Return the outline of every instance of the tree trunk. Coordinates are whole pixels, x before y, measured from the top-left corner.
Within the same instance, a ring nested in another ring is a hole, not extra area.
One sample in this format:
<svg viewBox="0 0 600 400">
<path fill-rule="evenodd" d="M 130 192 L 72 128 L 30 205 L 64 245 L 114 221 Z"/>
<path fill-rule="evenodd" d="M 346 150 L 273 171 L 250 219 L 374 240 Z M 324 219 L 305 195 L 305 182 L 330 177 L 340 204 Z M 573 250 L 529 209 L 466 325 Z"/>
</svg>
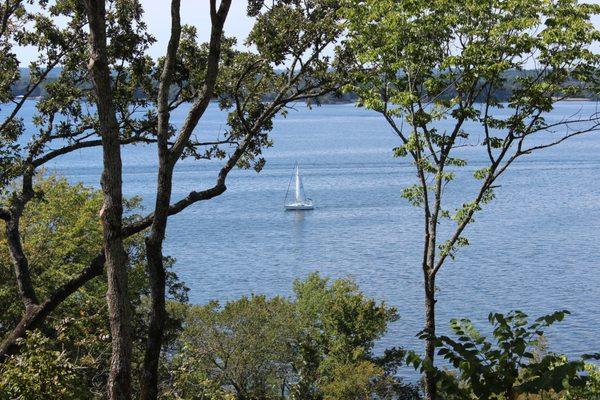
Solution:
<svg viewBox="0 0 600 400">
<path fill-rule="evenodd" d="M 166 274 L 164 268 L 161 246 L 148 239 L 146 243 L 147 260 L 148 260 L 147 270 L 150 278 L 151 290 L 150 294 L 151 300 L 151 305 L 148 334 L 144 358 L 142 374 L 141 391 L 140 399 L 145 400 L 156 399 L 158 396 L 158 369 L 166 316 L 165 301 L 165 296 Z"/>
<path fill-rule="evenodd" d="M 31 279 L 28 260 L 22 247 L 21 239 L 19 229 L 20 212 L 6 222 L 6 238 L 10 254 L 14 267 L 19 293 L 24 304 L 27 309 L 38 304 L 38 301 Z"/>
<path fill-rule="evenodd" d="M 426 215 L 425 234 L 425 241 L 423 267 L 425 294 L 425 322 L 424 326 L 425 340 L 425 394 L 427 400 L 437 400 L 437 379 L 434 367 L 436 343 L 435 297 L 436 257 L 438 217 L 441 209 L 442 183 L 442 178 L 443 164 L 441 164 L 435 180 L 435 195 L 431 214 Z"/>
<path fill-rule="evenodd" d="M 433 370 L 435 353 L 435 327 L 436 329 L 435 320 L 435 277 L 426 272 L 425 275 L 425 317 L 424 332 L 426 333 L 425 342 L 425 356 L 424 360 L 426 365 L 425 380 L 425 392 L 427 400 L 436 400 L 436 389 L 437 391 L 435 371 Z"/>
<path fill-rule="evenodd" d="M 150 294 L 151 304 L 149 327 L 143 366 L 141 389 L 141 400 L 155 400 L 158 395 L 158 369 L 166 316 L 165 297 L 166 273 L 164 267 L 162 249 L 167 223 L 169 206 L 172 187 L 172 169 L 167 160 L 161 157 L 159 172 L 157 198 L 155 208 L 154 221 L 150 235 L 146 240 L 147 269 L 150 280 L 151 290 Z"/>
<path fill-rule="evenodd" d="M 110 400 L 125 400 L 130 398 L 131 352 L 130 320 L 131 316 L 128 296 L 127 267 L 127 258 L 120 235 L 113 238 L 113 233 L 116 229 L 114 216 L 119 212 L 115 211 L 113 216 L 105 216 L 102 221 L 105 228 L 105 243 L 106 265 L 108 281 L 107 299 L 112 340 L 112 356 L 107 391 Z"/>
<path fill-rule="evenodd" d="M 164 266 L 162 249 L 167 226 L 172 188 L 172 177 L 176 159 L 172 159 L 168 146 L 170 110 L 168 104 L 171 82 L 180 40 L 181 29 L 180 20 L 180 0 L 171 0 L 171 36 L 169 40 L 165 62 L 159 83 L 157 104 L 158 110 L 157 144 L 159 163 L 157 183 L 157 193 L 154 214 L 150 234 L 146 239 L 147 272 L 150 280 L 150 298 L 151 304 L 148 333 L 142 370 L 141 395 L 141 400 L 155 400 L 158 396 L 158 370 L 166 317 L 165 298 L 166 273 Z"/>
<path fill-rule="evenodd" d="M 102 138 L 103 156 L 103 169 L 101 184 L 104 195 L 103 207 L 100 214 L 103 227 L 105 261 L 108 281 L 107 299 L 112 343 L 112 353 L 107 390 L 109 400 L 128 400 L 131 396 L 130 380 L 131 370 L 131 359 L 130 308 L 128 294 L 127 271 L 127 255 L 124 249 L 122 234 L 123 201 L 122 196 L 122 167 L 119 137 L 119 129 L 115 112 L 107 54 L 105 0 L 86 0 L 86 4 L 90 34 L 90 58 L 88 67 L 95 92 L 98 110 L 99 130 Z"/>
<path fill-rule="evenodd" d="M 171 0 L 171 33 L 163 70 L 159 84 L 158 97 L 158 130 L 157 139 L 159 162 L 156 202 L 150 234 L 146 240 L 147 268 L 151 286 L 151 306 L 148 336 L 145 351 L 142 376 L 141 400 L 155 400 L 158 395 L 158 370 L 166 317 L 165 300 L 166 273 L 164 267 L 162 249 L 169 215 L 173 173 L 174 167 L 182 152 L 193 129 L 204 112 L 212 96 L 218 73 L 223 26 L 232 0 L 223 0 L 217 10 L 216 0 L 210 0 L 211 23 L 212 24 L 206 75 L 202 94 L 195 102 L 172 148 L 168 148 L 169 128 L 169 109 L 168 102 L 169 90 L 179 44 L 181 28 L 180 23 L 180 0 Z"/>
</svg>

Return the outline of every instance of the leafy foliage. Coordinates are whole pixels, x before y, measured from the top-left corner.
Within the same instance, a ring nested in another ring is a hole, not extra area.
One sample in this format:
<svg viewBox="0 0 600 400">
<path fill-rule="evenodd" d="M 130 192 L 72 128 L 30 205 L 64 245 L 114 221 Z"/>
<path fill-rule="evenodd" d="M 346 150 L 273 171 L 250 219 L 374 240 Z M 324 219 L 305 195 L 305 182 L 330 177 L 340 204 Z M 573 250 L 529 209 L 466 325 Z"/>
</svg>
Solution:
<svg viewBox="0 0 600 400">
<path fill-rule="evenodd" d="M 221 108 L 228 111 L 227 129 L 214 140 L 185 139 L 185 149 L 177 157 L 228 158 L 241 168 L 263 168 L 262 150 L 273 143 L 269 136 L 275 115 L 285 113 L 292 102 L 320 98 L 344 84 L 359 95 L 361 105 L 381 113 L 401 140 L 394 155 L 413 159 L 420 183 L 403 191 L 404 198 L 427 212 L 426 273 L 433 278 L 444 260 L 469 241 L 460 233 L 482 206 L 494 198 L 494 182 L 517 157 L 557 144 L 570 137 L 598 129 L 598 115 L 577 120 L 586 126 L 571 132 L 567 121 L 552 125 L 544 117 L 559 99 L 598 91 L 598 57 L 589 47 L 600 35 L 589 19 L 600 7 L 571 0 L 416 1 L 366 0 L 251 0 L 247 10 L 256 22 L 245 44 L 256 51 L 237 50 L 233 39 L 223 40 L 215 95 Z M 233 397 L 323 399 L 416 397 L 414 388 L 405 386 L 394 376 L 405 352 L 395 348 L 378 357 L 373 352 L 374 343 L 397 318 L 396 310 L 365 297 L 349 279 L 330 282 L 314 274 L 295 284 L 296 299 L 251 297 L 228 303 L 185 308 L 186 289 L 173 274 L 169 275 L 170 315 L 161 381 L 166 397 L 225 399 Z M 11 213 L 28 257 L 34 286 L 43 298 L 87 266 L 102 240 L 98 217 L 102 197 L 96 191 L 55 178 L 38 181 L 34 188 L 27 187 L 39 166 L 74 149 L 98 146 L 98 122 L 86 66 L 86 15 L 83 3 L 72 0 L 40 1 L 5 0 L 0 7 L 0 50 L 2 57 L 0 68 L 0 185 L 4 215 Z M 0 389 L 10 397 L 39 399 L 59 395 L 63 398 L 101 398 L 107 373 L 109 340 L 104 281 L 97 278 L 75 292 L 36 330 L 23 339 L 24 349 L 1 366 Z M 552 354 L 536 359 L 530 349 L 542 330 L 566 314 L 559 312 L 528 325 L 523 313 L 493 314 L 495 344 L 481 337 L 467 320 L 453 323 L 460 339 L 440 338 L 441 355 L 457 365 L 463 384 L 460 391 L 482 398 L 565 388 L 568 395 L 586 396 L 596 390 L 593 378 L 580 389 L 582 364 Z M 139 0 L 112 0 L 106 15 L 109 59 L 121 144 L 156 142 L 157 84 L 165 59 L 153 60 L 146 54 L 155 39 L 148 33 Z M 184 25 L 171 81 L 168 112 L 200 99 L 207 77 L 209 45 L 198 41 L 196 28 Z M 139 360 L 146 330 L 147 287 L 142 239 L 134 236 L 127 244 L 135 358 Z M 468 164 L 454 149 L 466 146 L 483 149 L 490 163 L 473 174 L 482 184 L 474 198 L 457 205 L 454 213 L 442 201 L 444 190 L 457 176 L 456 170 Z M 0 337 L 6 337 L 24 313 L 6 249 L 6 236 L 0 236 Z M 508 77 L 524 69 L 532 58 L 538 67 L 513 79 L 516 83 L 505 105 L 496 96 Z M 22 75 L 17 54 L 18 46 L 36 47 L 39 56 Z M 43 92 L 30 127 L 19 115 L 24 100 Z M 434 237 L 441 217 L 456 225 L 455 234 L 439 246 Z M 567 126 L 565 134 L 540 145 L 531 136 Z M 474 143 L 465 123 L 475 123 L 486 138 Z M 455 121 L 454 129 L 441 132 L 436 124 L 445 119 Z M 16 98 L 12 89 L 19 80 L 25 97 Z M 348 38 L 331 53 L 344 31 Z M 138 203 L 133 199 L 126 207 L 132 213 Z M 178 130 L 169 126 L 169 142 Z M 498 116 L 493 110 L 508 111 Z"/>
<path fill-rule="evenodd" d="M 586 363 L 584 368 L 587 375 L 585 386 L 581 387 L 568 388 L 564 394 L 564 400 L 575 400 L 596 399 L 600 398 L 600 367 L 594 364 Z"/>
<path fill-rule="evenodd" d="M 25 346 L 24 351 L 4 362 L 0 368 L 2 377 L 8 377 L 0 383 L 0 392 L 7 391 L 14 397 L 30 395 L 34 398 L 46 398 L 48 393 L 52 393 L 53 387 L 42 385 L 45 380 L 52 384 L 54 378 L 46 378 L 54 370 L 61 386 L 54 388 L 66 398 L 91 398 L 102 397 L 110 360 L 110 339 L 107 310 L 105 300 L 107 278 L 103 275 L 91 281 L 62 303 L 40 328 L 22 341 Z M 46 295 L 84 269 L 96 255 L 102 234 L 98 213 L 102 203 L 102 193 L 79 184 L 71 185 L 63 178 L 52 177 L 40 177 L 35 184 L 36 198 L 27 205 L 21 221 L 22 235 L 24 249 L 31 261 L 32 277 L 41 294 Z M 139 357 L 146 329 L 146 296 L 148 292 L 148 283 L 144 268 L 145 255 L 142 237 L 136 236 L 127 241 L 130 273 L 130 296 L 135 311 L 132 317 L 136 347 Z M 19 299 L 6 244 L 4 230 L 0 234 L 0 296 L 0 340 L 7 336 L 20 320 L 24 308 Z M 187 288 L 180 283 L 175 274 L 169 272 L 168 282 L 170 297 L 176 303 L 187 302 Z M 173 317 L 168 321 L 166 346 L 170 346 L 174 331 L 178 328 L 180 321 Z M 130 199 L 125 205 L 132 219 L 139 203 L 139 199 Z M 43 362 L 43 356 L 53 361 Z M 66 371 L 62 379 L 59 371 Z"/>
<path fill-rule="evenodd" d="M 453 257 L 457 248 L 468 243 L 460 233 L 474 220 L 473 215 L 494 198 L 495 180 L 519 157 L 560 143 L 567 138 L 583 133 L 599 131 L 599 114 L 571 116 L 570 120 L 551 124 L 544 117 L 560 99 L 598 92 L 600 57 L 590 46 L 600 38 L 600 33 L 590 21 L 590 16 L 600 13 L 600 6 L 575 1 L 517 0 L 504 1 L 438 0 L 431 1 L 347 0 L 341 2 L 348 32 L 348 52 L 355 56 L 355 64 L 347 90 L 355 91 L 359 98 L 358 105 L 380 113 L 401 142 L 393 151 L 397 157 L 408 157 L 415 167 L 418 183 L 405 189 L 402 194 L 410 203 L 424 209 L 429 237 L 437 241 L 435 226 L 442 223 L 441 217 L 451 217 L 446 223 L 454 226 L 437 259 L 423 260 L 434 275 L 447 257 Z M 474 173 L 480 188 L 471 198 L 453 206 L 444 201 L 445 188 L 457 177 L 456 171 L 469 162 L 456 154 L 464 147 L 481 150 L 488 163 Z M 514 88 L 503 102 L 496 96 L 510 79 Z M 425 244 L 428 251 L 436 244 Z"/>
<path fill-rule="evenodd" d="M 298 382 L 292 389 L 293 396 L 298 399 L 327 398 L 340 398 L 354 387 L 359 391 L 373 393 L 376 380 L 383 380 L 387 371 L 377 361 L 372 352 L 375 341 L 385 333 L 388 324 L 398 320 L 396 309 L 387 307 L 383 302 L 378 304 L 374 300 L 366 298 L 353 281 L 347 280 L 336 280 L 331 283 L 315 274 L 310 274 L 305 281 L 296 281 L 294 285 L 298 318 L 302 323 L 297 343 L 300 358 L 295 368 L 301 377 Z M 394 362 L 393 358 L 381 363 L 387 366 Z M 355 380 L 349 376 L 363 375 L 362 380 Z"/>
<path fill-rule="evenodd" d="M 46 156 L 55 157 L 59 155 L 53 149 L 80 143 L 96 136 L 97 118 L 94 108 L 85 106 L 93 101 L 87 70 L 88 55 L 87 50 L 86 15 L 83 3 L 70 0 L 44 1 L 33 1 L 9 0 L 0 10 L 0 15 L 5 23 L 0 34 L 0 44 L 13 63 L 1 62 L 0 75 L 7 79 L 0 79 L 0 92 L 5 93 L 0 99 L 3 115 L 0 125 L 0 165 L 6 166 L 0 172 L 0 183 L 6 185 L 13 179 L 26 172 L 32 164 L 43 163 Z M 131 119 L 131 112 L 146 105 L 146 101 L 138 96 L 138 89 L 146 80 L 143 74 L 148 74 L 148 61 L 144 53 L 155 40 L 146 32 L 141 7 L 136 0 L 108 1 L 109 7 L 106 15 L 107 33 L 109 37 L 109 62 L 114 75 L 115 105 L 120 110 L 124 138 L 143 137 L 136 124 L 124 122 Z M 38 57 L 29 64 L 23 96 L 15 98 L 10 89 L 20 76 L 19 61 L 16 51 L 20 45 L 36 48 Z M 32 120 L 34 126 L 26 131 L 26 125 L 20 116 L 21 107 L 34 93 L 38 93 L 42 85 L 44 97 L 36 105 L 36 113 Z"/>
<path fill-rule="evenodd" d="M 263 296 L 251 296 L 230 302 L 221 308 L 217 302 L 212 302 L 205 306 L 192 306 L 187 312 L 185 326 L 181 338 L 182 344 L 181 351 L 174 360 L 176 377 L 176 382 L 188 382 L 190 395 L 198 383 L 196 374 L 210 378 L 221 385 L 234 388 L 238 398 L 278 398 L 291 360 L 290 341 L 293 336 L 294 322 L 291 303 L 282 298 L 267 299 Z"/>
<path fill-rule="evenodd" d="M 372 352 L 374 343 L 385 331 L 388 324 L 398 318 L 395 310 L 365 297 L 351 280 L 336 280 L 331 283 L 314 273 L 303 281 L 295 281 L 294 288 L 297 297 L 292 301 L 280 297 L 268 298 L 261 296 L 244 297 L 221 306 L 216 301 L 204 306 L 193 306 L 188 309 L 179 349 L 171 367 L 174 382 L 171 391 L 184 398 L 200 388 L 207 388 L 207 382 L 216 383 L 239 398 L 276 399 L 289 396 L 294 399 L 308 399 L 387 398 L 396 398 L 399 394 L 417 396 L 416 389 L 402 384 L 395 375 L 404 351 L 388 351 L 384 357 L 375 357 Z"/>
<path fill-rule="evenodd" d="M 21 339 L 27 344 L 22 352 L 11 359 L 8 366 L 0 367 L 0 399 L 7 400 L 11 399 L 38 400 L 57 397 L 68 400 L 77 400 L 86 396 L 86 391 L 80 374 L 77 370 L 77 365 L 70 361 L 67 352 L 57 347 L 57 343 L 37 331 L 29 333 L 26 339 Z"/>
<path fill-rule="evenodd" d="M 600 114 L 597 110 L 583 111 L 554 123 L 547 117 L 558 101 L 588 93 L 598 93 L 600 56 L 592 47 L 600 38 L 600 32 L 591 21 L 591 17 L 600 13 L 600 5 L 581 3 L 576 0 L 421 0 L 407 1 L 385 0 L 343 0 L 341 11 L 346 23 L 348 52 L 354 56 L 355 62 L 346 90 L 357 92 L 359 105 L 379 113 L 400 142 L 394 149 L 395 156 L 409 159 L 414 167 L 416 183 L 403 190 L 402 195 L 412 205 L 422 208 L 424 218 L 423 255 L 418 267 L 423 269 L 426 313 L 425 324 L 425 380 L 426 398 L 436 399 L 436 375 L 433 371 L 435 355 L 435 338 L 436 276 L 449 259 L 454 259 L 459 249 L 470 244 L 464 233 L 482 207 L 494 199 L 497 179 L 517 160 L 531 153 L 555 146 L 577 135 L 600 132 Z M 466 193 L 453 204 L 445 193 L 460 175 L 462 187 L 469 188 L 472 184 L 457 172 L 466 166 L 470 157 L 485 161 L 475 173 L 475 191 Z M 514 89 L 501 100 L 499 96 L 511 75 L 514 79 Z"/>
<path fill-rule="evenodd" d="M 563 356 L 552 353 L 540 353 L 535 351 L 540 345 L 545 329 L 562 320 L 570 312 L 566 311 L 558 311 L 552 314 L 540 317 L 530 324 L 527 320 L 527 315 L 520 311 L 513 311 L 507 314 L 494 313 L 489 315 L 489 321 L 493 328 L 493 341 L 489 340 L 478 331 L 469 319 L 451 320 L 451 327 L 458 339 L 453 339 L 447 336 L 441 336 L 438 340 L 439 349 L 438 354 L 451 363 L 458 372 L 462 385 L 458 386 L 447 374 L 441 381 L 446 393 L 456 396 L 460 394 L 468 398 L 489 399 L 514 399 L 521 395 L 533 395 L 544 392 L 559 393 L 566 390 L 583 386 L 586 379 L 581 373 L 584 369 L 584 361 L 569 361 Z"/>
</svg>

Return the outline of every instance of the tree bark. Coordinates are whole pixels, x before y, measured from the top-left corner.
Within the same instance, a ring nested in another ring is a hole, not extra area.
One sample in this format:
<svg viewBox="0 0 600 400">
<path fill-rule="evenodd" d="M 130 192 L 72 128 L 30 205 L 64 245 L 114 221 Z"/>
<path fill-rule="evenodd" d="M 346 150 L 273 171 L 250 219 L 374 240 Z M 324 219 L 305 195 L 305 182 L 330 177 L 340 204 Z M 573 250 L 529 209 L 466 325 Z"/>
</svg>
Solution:
<svg viewBox="0 0 600 400">
<path fill-rule="evenodd" d="M 149 326 L 145 352 L 142 370 L 141 393 L 140 398 L 145 400 L 148 399 L 156 399 L 158 396 L 158 369 L 166 316 L 165 299 L 166 274 L 163 263 L 163 258 L 161 245 L 151 238 L 146 239 L 146 248 L 148 264 L 147 269 L 150 280 L 150 289 L 151 305 Z"/>
<path fill-rule="evenodd" d="M 23 249 L 19 230 L 20 210 L 6 222 L 6 237 L 10 255 L 13 264 L 19 292 L 21 298 L 26 308 L 27 309 L 38 304 L 38 300 L 32 282 L 29 267 L 29 263 Z"/>
<path fill-rule="evenodd" d="M 145 241 L 146 246 L 147 270 L 150 282 L 150 296 L 151 304 L 148 333 L 142 371 L 141 392 L 140 399 L 145 400 L 150 400 L 158 398 L 158 370 L 166 317 L 165 300 L 166 272 L 164 267 L 162 250 L 169 213 L 169 208 L 172 191 L 172 177 L 175 160 L 172 160 L 168 146 L 169 130 L 169 110 L 168 99 L 171 82 L 181 35 L 180 14 L 180 0 L 171 0 L 171 34 L 168 45 L 165 61 L 158 88 L 158 117 L 157 144 L 159 163 L 157 183 L 157 194 L 150 234 Z"/>
<path fill-rule="evenodd" d="M 112 353 L 107 390 L 109 400 L 125 400 L 131 397 L 130 379 L 131 369 L 130 307 L 128 296 L 127 271 L 127 256 L 123 245 L 122 228 L 123 203 L 122 192 L 122 166 L 120 150 L 119 131 L 113 100 L 109 65 L 107 56 L 105 0 L 86 0 L 86 4 L 90 34 L 90 57 L 88 67 L 95 92 L 98 111 L 99 131 L 102 138 L 103 156 L 103 169 L 101 184 L 104 195 L 103 207 L 100 214 L 103 227 L 105 262 L 108 282 L 107 298 L 112 345 Z"/>
<path fill-rule="evenodd" d="M 433 369 L 435 354 L 435 337 L 436 333 L 435 308 L 435 276 L 425 272 L 425 322 L 424 326 L 425 340 L 425 354 L 424 361 L 426 365 L 425 376 L 425 394 L 427 400 L 436 400 L 437 396 L 436 376 Z"/>
<path fill-rule="evenodd" d="M 166 272 L 164 266 L 162 249 L 167 223 L 172 184 L 172 168 L 163 164 L 167 161 L 161 156 L 159 165 L 158 189 L 153 223 L 150 234 L 145 241 L 146 246 L 147 268 L 151 288 L 150 293 L 151 306 L 150 313 L 148 334 L 143 364 L 141 388 L 141 399 L 145 400 L 156 399 L 158 395 L 158 367 L 166 317 L 165 298 Z"/>
</svg>

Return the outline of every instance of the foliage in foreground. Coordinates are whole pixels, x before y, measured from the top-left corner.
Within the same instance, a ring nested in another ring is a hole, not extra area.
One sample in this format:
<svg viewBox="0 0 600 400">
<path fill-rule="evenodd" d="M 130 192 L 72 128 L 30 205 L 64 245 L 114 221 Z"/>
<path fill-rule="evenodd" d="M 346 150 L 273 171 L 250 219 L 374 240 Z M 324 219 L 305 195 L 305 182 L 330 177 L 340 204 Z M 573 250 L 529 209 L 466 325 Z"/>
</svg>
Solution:
<svg viewBox="0 0 600 400">
<path fill-rule="evenodd" d="M 492 341 L 482 334 L 469 319 L 456 319 L 451 321 L 450 325 L 456 337 L 442 336 L 437 338 L 438 355 L 445 359 L 454 369 L 450 371 L 435 370 L 438 377 L 439 392 L 448 400 L 495 399 L 511 400 L 516 399 L 578 399 L 599 397 L 600 393 L 597 389 L 598 370 L 590 364 L 586 364 L 583 360 L 570 360 L 562 355 L 546 351 L 545 330 L 555 323 L 562 321 L 570 312 L 563 310 L 537 318 L 533 323 L 528 323 L 528 316 L 521 311 L 512 311 L 505 315 L 500 313 L 490 313 L 488 319 L 492 327 Z M 415 354 L 409 353 L 407 357 L 408 362 L 423 370 L 430 367 Z"/>
<path fill-rule="evenodd" d="M 26 339 L 21 339 L 24 343 L 21 353 L 11 358 L 6 367 L 0 369 L 0 400 L 14 399 L 31 400 L 58 398 L 65 400 L 74 400 L 86 398 L 85 379 L 80 370 L 81 366 L 76 365 L 70 358 L 67 351 L 60 348 L 60 344 L 43 335 L 40 331 L 29 332 Z"/>
<path fill-rule="evenodd" d="M 394 375 L 404 352 L 396 350 L 388 352 L 386 357 L 376 357 L 373 352 L 374 342 L 384 334 L 389 323 L 398 320 L 396 310 L 366 297 L 351 280 L 342 279 L 331 282 L 313 273 L 305 281 L 296 281 L 294 285 L 295 298 L 292 300 L 280 297 L 268 298 L 261 296 L 244 297 L 221 306 L 216 301 L 204 306 L 192 306 L 187 310 L 185 324 L 181 337 L 181 351 L 173 359 L 174 382 L 170 394 L 178 398 L 189 398 L 200 390 L 209 390 L 206 382 L 218 382 L 221 387 L 226 388 L 239 399 L 325 399 L 412 398 L 417 398 L 417 389 L 402 384 Z"/>
<path fill-rule="evenodd" d="M 393 153 L 412 162 L 415 183 L 404 188 L 402 195 L 411 205 L 421 208 L 423 218 L 422 259 L 414 266 L 423 271 L 425 317 L 424 326 L 425 357 L 428 364 L 434 365 L 436 352 L 436 279 L 440 270 L 464 247 L 469 245 L 467 233 L 476 216 L 494 197 L 498 183 L 517 161 L 579 135 L 600 132 L 600 114 L 595 110 L 580 110 L 557 121 L 550 116 L 560 100 L 598 92 L 599 54 L 592 50 L 600 35 L 590 18 L 600 13 L 600 5 L 576 0 L 342 0 L 342 9 L 346 22 L 349 51 L 358 57 L 355 77 L 346 88 L 358 94 L 358 104 L 379 114 L 399 141 Z M 437 377 L 429 368 L 425 373 L 426 399 L 436 400 Z M 502 101 L 499 96 L 510 74 L 528 69 L 528 73 L 517 77 L 514 90 Z M 471 178 L 460 170 L 476 160 L 478 165 Z M 449 195 L 457 183 L 461 189 L 459 196 Z"/>
<path fill-rule="evenodd" d="M 17 354 L 0 364 L 0 400 L 3 393 L 7 398 L 31 399 L 71 398 L 88 399 L 103 398 L 110 359 L 110 338 L 106 300 L 106 276 L 102 275 L 88 283 L 62 303 L 45 321 L 40 328 L 21 340 L 24 346 Z M 35 185 L 36 198 L 27 205 L 21 221 L 23 247 L 31 261 L 31 270 L 35 285 L 44 296 L 76 275 L 95 257 L 102 242 L 102 232 L 97 212 L 102 206 L 102 193 L 79 184 L 69 184 L 65 178 L 50 177 L 38 179 Z M 141 358 L 147 323 L 145 318 L 148 283 L 144 268 L 145 253 L 142 236 L 136 236 L 126 242 L 130 277 L 129 296 L 133 305 L 132 324 L 134 328 L 134 355 Z M 23 311 L 7 248 L 4 229 L 0 233 L 0 334 L 0 342 L 8 335 L 19 321 Z M 186 302 L 186 289 L 173 273 L 169 272 L 169 293 L 174 302 Z M 167 330 L 167 347 L 173 338 L 179 322 L 170 318 Z M 139 201 L 134 199 L 126 202 L 126 209 L 131 215 L 139 206 Z"/>
</svg>

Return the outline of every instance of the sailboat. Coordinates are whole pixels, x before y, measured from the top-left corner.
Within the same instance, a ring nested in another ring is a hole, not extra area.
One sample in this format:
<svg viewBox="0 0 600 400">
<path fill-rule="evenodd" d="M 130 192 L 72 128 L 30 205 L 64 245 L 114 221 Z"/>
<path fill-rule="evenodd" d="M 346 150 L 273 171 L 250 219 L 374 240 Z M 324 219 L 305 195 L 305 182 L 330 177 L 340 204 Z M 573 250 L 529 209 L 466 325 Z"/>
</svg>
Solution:
<svg viewBox="0 0 600 400">
<path fill-rule="evenodd" d="M 286 194 L 284 205 L 286 210 L 312 210 L 314 207 L 312 200 L 306 197 L 305 195 L 301 177 L 300 172 L 299 164 L 296 163 L 295 171 L 290 180 Z M 288 197 L 292 180 L 294 181 L 294 192 L 289 202 L 288 201 Z"/>
</svg>

